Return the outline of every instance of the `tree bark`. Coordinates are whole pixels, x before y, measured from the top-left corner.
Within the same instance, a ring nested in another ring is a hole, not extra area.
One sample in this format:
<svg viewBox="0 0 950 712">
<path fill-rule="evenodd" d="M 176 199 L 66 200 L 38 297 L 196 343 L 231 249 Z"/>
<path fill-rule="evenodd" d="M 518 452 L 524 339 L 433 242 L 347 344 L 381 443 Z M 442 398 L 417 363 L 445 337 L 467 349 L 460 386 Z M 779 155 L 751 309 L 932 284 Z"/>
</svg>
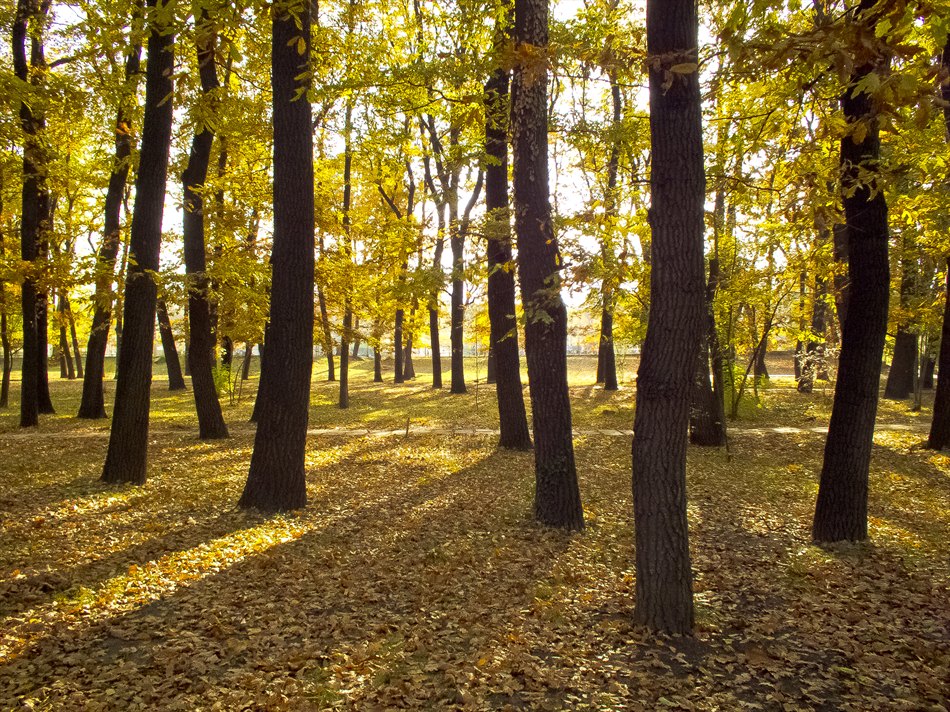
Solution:
<svg viewBox="0 0 950 712">
<path fill-rule="evenodd" d="M 339 393 L 338 408 L 345 409 L 349 407 L 349 390 L 348 386 L 349 366 L 349 346 L 352 335 L 353 312 L 352 307 L 352 278 L 349 274 L 346 278 L 347 284 L 345 288 L 343 321 L 340 339 L 339 378 Z M 352 104 L 348 103 L 346 108 L 345 127 L 344 163 L 342 217 L 342 224 L 344 235 L 344 252 L 348 260 L 348 269 L 352 263 L 352 240 L 350 228 L 350 213 L 352 194 L 351 176 L 352 166 L 352 148 L 351 144 L 352 122 Z"/>
<path fill-rule="evenodd" d="M 66 303 L 65 308 L 65 313 L 69 326 L 70 338 L 75 360 L 75 376 L 80 379 L 84 377 L 84 372 L 78 339 L 74 315 L 71 309 L 71 303 L 68 297 L 64 293 L 63 297 Z"/>
<path fill-rule="evenodd" d="M 374 348 L 374 382 L 378 383 L 383 382 L 382 371 L 382 356 L 379 348 Z"/>
<path fill-rule="evenodd" d="M 19 110 L 20 125 L 24 133 L 22 202 L 20 226 L 21 246 L 21 259 L 35 269 L 39 255 L 39 248 L 49 221 L 49 194 L 46 181 L 47 157 L 42 136 L 45 126 L 45 117 L 34 112 L 30 101 L 22 101 Z M 22 328 L 23 343 L 22 356 L 20 427 L 38 426 L 41 409 L 41 369 L 45 364 L 45 337 L 40 335 L 39 296 L 36 276 L 31 269 L 21 283 Z M 18 0 L 11 34 L 14 75 L 22 82 L 36 86 L 45 68 L 41 30 L 49 7 L 49 1 Z M 31 51 L 28 65 L 26 45 L 31 18 L 35 21 L 37 34 L 30 38 Z M 39 71 L 31 73 L 31 68 Z"/>
<path fill-rule="evenodd" d="M 58 305 L 59 339 L 59 343 L 61 366 L 61 375 L 65 375 L 68 380 L 74 380 L 76 376 L 69 340 L 67 323 L 68 319 L 68 315 L 66 307 L 68 301 L 64 294 L 60 292 Z M 62 373 L 65 369 L 65 374 Z"/>
<path fill-rule="evenodd" d="M 188 163 L 182 177 L 184 203 L 183 220 L 184 257 L 188 288 L 189 345 L 187 353 L 199 426 L 199 439 L 219 439 L 228 437 L 228 429 L 224 420 L 215 384 L 213 369 L 214 334 L 212 330 L 206 255 L 204 199 L 201 190 L 206 182 L 214 136 L 211 121 L 197 127 L 192 141 Z M 197 57 L 202 93 L 205 107 L 213 116 L 216 112 L 216 92 L 220 86 L 216 73 L 215 58 L 216 35 L 206 9 L 202 9 L 195 28 Z"/>
<path fill-rule="evenodd" d="M 893 355 L 885 384 L 884 397 L 893 400 L 905 400 L 913 395 L 914 389 L 915 375 L 918 371 L 918 337 L 908 322 L 902 319 L 897 328 Z M 900 259 L 901 270 L 900 293 L 900 305 L 902 310 L 908 310 L 911 305 L 911 300 L 917 288 L 918 269 L 913 238 L 909 231 L 904 233 Z"/>
<path fill-rule="evenodd" d="M 184 379 L 180 360 L 177 349 L 176 342 L 164 299 L 158 299 L 156 305 L 158 326 L 166 364 L 168 387 L 170 391 L 186 390 L 186 385 Z"/>
<path fill-rule="evenodd" d="M 395 315 L 395 321 L 393 342 L 394 346 L 394 383 L 401 384 L 405 382 L 403 363 L 403 334 L 404 312 L 404 308 L 397 308 Z"/>
<path fill-rule="evenodd" d="M 848 126 L 853 128 L 862 123 L 868 130 L 860 143 L 852 133 L 841 139 L 842 193 L 850 247 L 849 262 L 850 294 L 843 334 L 833 408 L 825 449 L 812 532 L 816 543 L 867 538 L 868 479 L 888 312 L 889 282 L 887 207 L 883 191 L 873 183 L 878 179 L 880 151 L 879 131 L 875 104 L 867 93 L 854 93 L 853 88 L 871 73 L 882 69 L 882 60 L 862 63 L 852 75 L 850 86 L 842 96 L 841 103 Z M 861 22 L 876 0 L 863 0 L 854 12 L 856 22 Z"/>
<path fill-rule="evenodd" d="M 931 427 L 926 447 L 930 449 L 940 450 L 950 444 L 950 256 L 945 263 L 947 272 L 945 302 L 939 350 L 938 374 Z M 945 138 L 950 144 L 950 84 L 944 82 L 941 86 L 941 95 L 944 102 Z M 945 71 L 950 71 L 950 39 L 948 39 L 942 54 L 942 65 Z"/>
<path fill-rule="evenodd" d="M 112 483 L 127 482 L 145 484 L 153 346 L 156 312 L 157 286 L 150 273 L 158 273 L 162 224 L 173 114 L 173 101 L 169 98 L 173 91 L 174 36 L 167 22 L 155 14 L 150 20 L 147 56 L 145 108 L 136 195 L 131 226 L 130 257 L 125 289 L 122 347 L 118 367 L 114 412 L 107 455 L 101 480 Z M 150 8 L 156 7 L 158 0 L 147 0 Z"/>
<path fill-rule="evenodd" d="M 583 529 L 584 522 L 576 471 L 572 437 L 571 412 L 567 379 L 566 346 L 567 314 L 560 293 L 559 269 L 562 264 L 553 228 L 549 195 L 547 140 L 547 72 L 542 63 L 534 62 L 529 66 L 516 65 L 512 82 L 511 123 L 512 130 L 515 222 L 519 251 L 518 267 L 526 320 L 525 337 L 535 443 L 535 517 L 544 524 L 571 529 Z M 548 44 L 548 0 L 516 0 L 514 36 L 516 51 L 545 52 Z"/>
<path fill-rule="evenodd" d="M 647 0 L 647 44 L 649 72 L 652 163 L 650 216 L 652 251 L 650 312 L 646 339 L 638 372 L 635 423 L 632 449 L 634 514 L 636 545 L 636 593 L 635 622 L 653 629 L 676 633 L 690 633 L 693 623 L 692 578 L 688 543 L 686 500 L 686 451 L 691 387 L 696 373 L 697 352 L 704 323 L 704 279 L 703 246 L 705 186 L 700 89 L 697 69 L 681 74 L 670 71 L 677 63 L 696 66 L 698 21 L 696 5 L 692 0 Z"/>
<path fill-rule="evenodd" d="M 9 408 L 9 388 L 12 369 L 12 356 L 7 312 L 8 308 L 6 286 L 5 281 L 0 277 L 0 349 L 2 349 L 2 372 L 0 372 L 0 408 Z M 5 237 L 2 224 L 0 224 L 0 261 L 5 257 Z M 0 177 L 0 213 L 2 213 L 2 177 Z"/>
<path fill-rule="evenodd" d="M 131 113 L 139 78 L 141 42 L 133 38 L 125 64 L 125 78 L 120 97 L 115 124 L 114 155 L 105 201 L 103 239 L 97 254 L 93 321 L 87 346 L 86 363 L 81 401 L 78 413 L 78 418 L 95 419 L 107 417 L 104 402 L 103 381 L 105 374 L 105 355 L 108 343 L 113 303 L 113 282 L 115 274 L 115 264 L 121 242 L 120 214 L 130 168 L 130 158 L 132 146 Z M 137 39 L 137 33 L 132 32 L 132 37 Z M 139 19 L 133 18 L 133 24 Z"/>
<path fill-rule="evenodd" d="M 521 378 L 515 298 L 516 294 L 511 233 L 508 174 L 508 140 L 509 74 L 504 68 L 496 67 L 485 86 L 486 115 L 485 151 L 490 160 L 486 168 L 485 183 L 488 278 L 488 310 L 490 326 L 488 367 L 489 381 L 495 383 L 500 427 L 499 447 L 525 451 L 532 447 Z M 500 51 L 507 41 L 508 29 L 499 22 L 496 32 L 496 50 Z"/>
<path fill-rule="evenodd" d="M 288 510 L 306 506 L 305 457 L 313 351 L 314 293 L 314 183 L 311 108 L 309 98 L 310 6 L 280 1 L 272 9 L 272 73 L 274 144 L 274 198 L 271 305 L 262 366 L 259 419 L 248 479 L 238 505 L 269 511 Z"/>
</svg>

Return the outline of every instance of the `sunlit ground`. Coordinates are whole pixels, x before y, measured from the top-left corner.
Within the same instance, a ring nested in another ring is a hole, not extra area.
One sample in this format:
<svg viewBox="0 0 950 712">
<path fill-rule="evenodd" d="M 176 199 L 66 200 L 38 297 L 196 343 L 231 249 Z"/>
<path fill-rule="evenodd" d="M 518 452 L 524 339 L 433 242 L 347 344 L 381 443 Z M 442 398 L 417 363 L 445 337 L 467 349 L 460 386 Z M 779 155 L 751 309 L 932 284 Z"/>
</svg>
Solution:
<svg viewBox="0 0 950 712">
<path fill-rule="evenodd" d="M 690 450 L 689 492 L 698 631 L 694 640 L 653 638 L 630 624 L 634 593 L 629 437 L 581 436 L 575 442 L 588 529 L 574 536 L 544 529 L 531 522 L 532 456 L 496 451 L 492 435 L 311 436 L 308 451 L 308 508 L 290 516 L 268 517 L 236 510 L 254 438 L 247 424 L 256 378 L 224 409 L 234 436 L 227 442 L 198 442 L 190 392 L 170 394 L 157 374 L 147 487 L 115 487 L 99 484 L 107 424 L 74 420 L 80 386 L 52 379 L 59 416 L 45 417 L 38 433 L 18 435 L 15 411 L 0 417 L 0 710 L 30 705 L 35 709 L 577 709 L 942 709 L 950 688 L 950 458 L 920 448 L 930 409 L 914 415 L 905 403 L 882 402 L 881 422 L 914 425 L 910 432 L 878 432 L 871 477 L 871 543 L 823 550 L 809 544 L 809 530 L 824 437 L 812 432 L 770 433 L 768 426 L 821 427 L 832 407 L 830 387 L 802 397 L 780 379 L 745 403 L 727 450 Z M 404 386 L 371 383 L 371 361 L 357 363 L 349 411 L 335 408 L 335 388 L 317 368 L 312 396 L 311 427 L 397 429 L 417 425 L 493 428 L 497 423 L 493 390 L 470 375 L 469 394 L 432 393 L 426 363 L 418 359 L 418 380 Z M 575 423 L 582 427 L 632 428 L 634 362 L 616 395 L 592 387 L 593 360 L 573 359 L 571 376 Z"/>
</svg>

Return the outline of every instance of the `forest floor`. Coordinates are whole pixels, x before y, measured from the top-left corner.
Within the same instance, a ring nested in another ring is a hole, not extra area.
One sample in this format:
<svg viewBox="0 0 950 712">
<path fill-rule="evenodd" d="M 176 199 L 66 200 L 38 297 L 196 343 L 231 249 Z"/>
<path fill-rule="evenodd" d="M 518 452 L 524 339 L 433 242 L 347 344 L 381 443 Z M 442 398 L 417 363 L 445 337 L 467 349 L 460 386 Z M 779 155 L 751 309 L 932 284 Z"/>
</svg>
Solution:
<svg viewBox="0 0 950 712">
<path fill-rule="evenodd" d="M 308 508 L 273 518 L 236 509 L 253 446 L 253 427 L 246 425 L 256 379 L 224 410 L 233 433 L 229 441 L 198 442 L 190 392 L 169 394 L 155 378 L 148 485 L 115 487 L 99 483 L 109 424 L 75 420 L 80 384 L 53 379 L 53 399 L 61 414 L 45 418 L 33 437 L 17 433 L 15 412 L 0 413 L 0 709 L 169 710 L 472 709 L 947 710 L 950 684 L 950 456 L 921 449 L 930 408 L 912 414 L 907 404 L 882 401 L 871 472 L 870 542 L 822 549 L 810 544 L 810 525 L 832 392 L 826 387 L 804 397 L 779 378 L 744 405 L 731 427 L 729 449 L 689 449 L 689 506 L 697 620 L 694 637 L 653 636 L 631 624 L 634 589 L 629 440 L 634 400 L 631 367 L 619 393 L 592 387 L 592 359 L 570 360 L 578 469 L 588 528 L 578 535 L 551 531 L 532 522 L 533 456 L 497 451 L 491 431 L 497 426 L 493 388 L 480 384 L 461 397 L 432 391 L 418 359 L 419 380 L 403 386 L 371 383 L 371 361 L 356 364 L 348 412 L 334 407 L 336 387 L 315 372 L 308 444 Z"/>
</svg>

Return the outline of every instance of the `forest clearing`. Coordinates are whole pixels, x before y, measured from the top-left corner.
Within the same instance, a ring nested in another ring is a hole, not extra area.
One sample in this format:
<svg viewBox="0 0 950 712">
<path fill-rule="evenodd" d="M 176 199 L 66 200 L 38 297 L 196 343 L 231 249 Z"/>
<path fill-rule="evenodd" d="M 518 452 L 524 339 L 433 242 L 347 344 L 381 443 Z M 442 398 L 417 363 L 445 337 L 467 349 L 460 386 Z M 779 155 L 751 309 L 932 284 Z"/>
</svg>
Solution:
<svg viewBox="0 0 950 712">
<path fill-rule="evenodd" d="M 250 394 L 225 412 L 233 437 L 228 441 L 199 442 L 189 393 L 168 393 L 161 377 L 154 384 L 149 484 L 116 488 L 98 481 L 107 440 L 106 425 L 58 417 L 27 437 L 17 435 L 12 414 L 0 415 L 0 458 L 7 473 L 0 500 L 0 707 L 46 709 L 591 709 L 940 710 L 950 694 L 950 497 L 950 456 L 922 449 L 927 417 L 894 402 L 881 408 L 878 424 L 905 427 L 876 433 L 869 505 L 871 543 L 814 547 L 810 534 L 823 436 L 832 402 L 830 389 L 804 396 L 777 378 L 730 428 L 730 448 L 689 450 L 691 555 L 695 572 L 696 628 L 694 637 L 655 635 L 632 624 L 633 570 L 630 483 L 630 436 L 578 435 L 574 438 L 587 527 L 581 534 L 550 530 L 532 521 L 532 455 L 496 449 L 495 433 L 351 435 L 350 430 L 399 429 L 408 414 L 419 426 L 497 428 L 493 390 L 457 396 L 433 391 L 424 378 L 399 388 L 372 383 L 371 362 L 354 366 L 354 407 L 344 414 L 333 404 L 333 384 L 315 376 L 311 402 L 311 426 L 339 426 L 340 433 L 311 435 L 307 444 L 307 508 L 274 518 L 235 508 L 251 454 Z M 569 359 L 576 428 L 630 428 L 634 388 L 611 393 L 590 386 L 593 359 Z M 77 383 L 53 381 L 57 402 L 78 398 Z M 763 432 L 771 426 L 804 432 Z"/>
</svg>

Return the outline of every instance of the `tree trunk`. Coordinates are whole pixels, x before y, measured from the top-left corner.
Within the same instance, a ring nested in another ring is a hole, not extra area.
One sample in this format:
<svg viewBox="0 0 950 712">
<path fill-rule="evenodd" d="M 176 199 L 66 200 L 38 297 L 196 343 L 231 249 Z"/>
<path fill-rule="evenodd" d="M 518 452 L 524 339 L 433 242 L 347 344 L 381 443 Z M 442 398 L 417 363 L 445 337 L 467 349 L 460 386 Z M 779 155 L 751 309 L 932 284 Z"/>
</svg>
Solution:
<svg viewBox="0 0 950 712">
<path fill-rule="evenodd" d="M 305 458 L 313 351 L 314 293 L 314 185 L 311 107 L 309 99 L 310 5 L 303 2 L 291 16 L 283 3 L 272 10 L 272 71 L 274 146 L 274 199 L 271 304 L 262 365 L 259 419 L 248 479 L 239 505 L 269 511 L 290 510 L 306 505 Z M 303 52 L 297 50 L 304 43 Z"/>
<path fill-rule="evenodd" d="M 348 377 L 349 373 L 349 346 L 352 336 L 353 313 L 352 308 L 352 275 L 346 277 L 347 284 L 344 290 L 344 311 L 341 335 L 339 367 L 339 393 L 338 408 L 345 409 L 349 407 Z M 345 121 L 343 193 L 342 214 L 342 223 L 344 235 L 344 252 L 347 257 L 349 270 L 352 264 L 352 239 L 350 229 L 350 213 L 352 194 L 351 176 L 352 162 L 351 134 L 352 130 L 352 103 L 347 103 Z"/>
<path fill-rule="evenodd" d="M 824 343 L 826 328 L 826 307 L 825 300 L 826 288 L 824 278 L 816 271 L 814 282 L 814 290 L 812 304 L 811 324 L 809 338 L 805 349 L 801 372 L 797 388 L 800 393 L 812 393 L 815 377 L 822 378 L 827 376 L 824 365 Z M 819 245 L 826 239 L 819 228 Z"/>
<path fill-rule="evenodd" d="M 359 316 L 356 315 L 353 333 L 353 343 L 351 357 L 352 362 L 360 359 L 359 352 L 361 342 L 361 338 L 359 330 Z"/>
<path fill-rule="evenodd" d="M 75 376 L 80 379 L 84 377 L 84 371 L 82 363 L 82 359 L 79 345 L 74 315 L 71 309 L 71 303 L 67 296 L 63 295 L 66 302 L 65 311 L 69 326 L 70 338 L 75 360 Z"/>
<path fill-rule="evenodd" d="M 183 220 L 183 241 L 188 290 L 189 341 L 187 354 L 199 426 L 199 439 L 219 439 L 228 437 L 228 429 L 224 420 L 215 384 L 213 369 L 213 338 L 206 258 L 204 199 L 201 190 L 206 182 L 214 134 L 212 129 L 213 121 L 209 120 L 203 124 L 199 124 L 193 137 L 188 162 L 182 177 L 184 203 Z M 205 109 L 212 118 L 216 112 L 217 91 L 220 86 L 216 75 L 215 58 L 216 35 L 206 9 L 202 9 L 196 21 L 195 38 L 202 95 Z"/>
<path fill-rule="evenodd" d="M 700 333 L 700 345 L 691 400 L 689 430 L 690 444 L 715 447 L 726 445 L 726 436 L 724 402 L 717 395 L 710 377 L 710 333 L 716 328 L 710 323 L 713 318 L 712 306 L 709 300 L 710 286 L 707 282 L 704 320 L 707 328 Z"/>
<path fill-rule="evenodd" d="M 488 352 L 486 359 L 486 376 L 485 383 L 488 385 L 495 385 L 497 382 L 497 370 L 496 353 L 493 347 L 489 343 Z"/>
<path fill-rule="evenodd" d="M 488 274 L 488 310 L 490 326 L 488 367 L 489 381 L 495 383 L 500 427 L 499 447 L 526 451 L 532 447 L 521 378 L 515 299 L 516 295 L 512 246 L 508 175 L 508 154 L 509 74 L 504 68 L 496 67 L 485 86 L 486 105 L 485 152 L 491 159 L 485 170 L 486 223 Z M 499 22 L 495 38 L 496 50 L 500 51 L 508 41 L 509 29 Z"/>
<path fill-rule="evenodd" d="M 382 356 L 379 348 L 374 348 L 374 382 L 378 383 L 383 382 L 382 371 Z"/>
<path fill-rule="evenodd" d="M 652 629 L 689 634 L 693 624 L 692 578 L 689 552 L 686 501 L 686 452 L 691 388 L 696 374 L 697 352 L 704 323 L 704 279 L 703 246 L 705 185 L 700 92 L 697 69 L 684 74 L 671 73 L 671 65 L 697 62 L 697 9 L 693 0 L 647 0 L 647 49 L 653 60 L 649 72 L 652 163 L 650 223 L 653 247 L 649 325 L 638 372 L 634 437 L 632 449 L 634 514 L 636 543 L 636 594 L 635 621 Z"/>
<path fill-rule="evenodd" d="M 249 379 L 253 358 L 253 350 L 254 346 L 253 342 L 245 342 L 245 352 L 241 369 L 241 378 L 244 382 Z"/>
<path fill-rule="evenodd" d="M 324 293 L 322 288 L 318 288 L 317 293 L 321 319 L 321 325 L 323 337 L 322 345 L 327 362 L 328 371 L 327 382 L 333 382 L 336 380 L 334 359 L 333 354 L 334 348 L 334 344 L 330 327 L 327 306 Z"/>
<path fill-rule="evenodd" d="M 404 383 L 405 379 L 403 365 L 403 335 L 404 309 L 400 308 L 396 310 L 395 317 L 394 336 L 393 340 L 394 346 L 394 383 L 399 384 Z"/>
<path fill-rule="evenodd" d="M 836 312 L 838 319 L 838 332 L 843 335 L 844 325 L 847 315 L 850 290 L 850 278 L 848 274 L 849 250 L 849 241 L 847 225 L 838 224 L 833 227 L 833 250 L 836 269 L 833 282 Z"/>
<path fill-rule="evenodd" d="M 32 102 L 24 100 L 20 103 L 19 118 L 24 134 L 22 204 L 20 225 L 21 247 L 21 259 L 30 264 L 35 263 L 39 255 L 39 246 L 49 219 L 49 195 L 46 182 L 47 157 L 42 134 L 45 129 L 45 118 L 32 110 Z M 46 362 L 45 351 L 41 359 L 40 350 L 46 342 L 40 335 L 38 292 L 36 276 L 28 273 L 21 285 L 22 329 L 22 361 L 20 427 L 38 426 L 41 396 L 40 369 Z M 43 52 L 42 35 L 38 34 L 31 39 L 30 61 L 28 65 L 26 45 L 29 25 L 32 20 L 42 27 L 49 8 L 48 0 L 38 4 L 30 0 L 18 0 L 11 33 L 14 73 L 19 81 L 36 85 L 43 75 L 45 67 Z M 31 75 L 29 67 L 39 70 Z"/>
<path fill-rule="evenodd" d="M 465 313 L 464 298 L 465 285 L 463 280 L 464 268 L 464 239 L 458 228 L 457 199 L 449 202 L 449 216 L 450 244 L 452 255 L 452 272 L 450 306 L 451 381 L 450 392 L 454 394 L 462 394 L 467 392 L 464 370 L 464 339 L 463 326 Z"/>
<path fill-rule="evenodd" d="M 125 65 L 125 76 L 115 122 L 114 155 L 105 201 L 103 239 L 96 257 L 94 309 L 92 326 L 87 347 L 82 396 L 78 414 L 78 418 L 95 419 L 107 417 L 104 405 L 103 381 L 105 374 L 105 355 L 108 344 L 113 302 L 113 285 L 116 259 L 121 242 L 120 214 L 128 177 L 132 144 L 130 115 L 139 79 L 141 41 L 134 38 Z"/>
<path fill-rule="evenodd" d="M 157 299 L 157 319 L 166 366 L 168 383 L 168 389 L 172 391 L 185 390 L 186 386 L 182 371 L 181 363 L 178 353 L 175 339 L 164 299 Z"/>
<path fill-rule="evenodd" d="M 69 339 L 67 325 L 67 318 L 66 303 L 64 295 L 60 293 L 58 306 L 59 322 L 59 344 L 61 365 L 61 376 L 65 376 L 69 380 L 74 380 L 76 377 Z M 65 369 L 65 374 L 62 373 Z"/>
<path fill-rule="evenodd" d="M 0 372 L 0 408 L 9 408 L 9 389 L 12 366 L 12 356 L 7 312 L 8 308 L 6 286 L 5 282 L 0 277 L 0 349 L 2 349 L 2 372 Z M 5 236 L 2 230 L 2 224 L 0 224 L 0 261 L 5 257 Z M 2 178 L 0 178 L 0 213 L 2 213 Z"/>
<path fill-rule="evenodd" d="M 918 371 L 918 338 L 911 325 L 902 319 L 897 328 L 893 356 L 886 381 L 883 397 L 893 400 L 903 400 L 909 398 L 914 392 L 915 375 Z M 913 237 L 909 231 L 905 231 L 902 241 L 900 259 L 901 268 L 900 295 L 900 307 L 905 312 L 910 309 L 912 298 L 917 290 L 918 273 L 919 269 L 916 258 L 916 247 Z"/>
<path fill-rule="evenodd" d="M 938 358 L 939 357 L 938 374 L 931 427 L 927 447 L 931 449 L 940 450 L 950 444 L 950 256 L 945 262 L 947 272 L 945 302 Z M 941 86 L 941 94 L 944 101 L 945 139 L 950 143 L 950 84 L 944 82 Z M 942 56 L 942 66 L 945 71 L 950 71 L 950 38 L 945 45 Z"/>
<path fill-rule="evenodd" d="M 158 272 L 162 225 L 173 114 L 173 101 L 169 98 L 173 91 L 174 36 L 165 17 L 153 12 L 151 16 L 147 55 L 145 109 L 136 193 L 131 228 L 129 268 L 125 285 L 124 322 L 113 418 L 107 455 L 101 480 L 112 483 L 127 482 L 143 485 L 146 480 L 146 467 L 153 343 L 156 313 L 157 287 L 151 274 Z M 157 7 L 157 0 L 147 0 L 150 8 Z"/>
<path fill-rule="evenodd" d="M 518 268 L 526 318 L 525 337 L 535 443 L 535 517 L 544 524 L 571 529 L 583 529 L 584 522 L 576 471 L 572 435 L 571 411 L 567 379 L 566 345 L 567 315 L 560 293 L 559 267 L 563 264 L 553 230 L 549 192 L 547 142 L 547 70 L 534 61 L 530 66 L 516 65 L 512 85 L 511 127 L 513 144 L 515 225 L 519 251 Z M 545 52 L 548 44 L 548 0 L 515 0 L 515 41 L 516 51 Z"/>
<path fill-rule="evenodd" d="M 861 123 L 868 128 L 863 141 L 857 142 L 852 133 L 841 140 L 842 194 L 850 244 L 849 257 L 850 297 L 843 333 L 833 408 L 825 449 L 812 533 L 815 541 L 864 540 L 867 536 L 868 479 L 888 311 L 889 281 L 887 206 L 883 192 L 874 184 L 879 178 L 880 143 L 876 109 L 869 94 L 852 92 L 870 73 L 882 70 L 881 61 L 871 61 L 856 69 L 841 99 L 844 114 L 850 128 Z M 876 0 L 863 0 L 854 12 L 856 22 L 861 22 Z"/>
<path fill-rule="evenodd" d="M 928 356 L 924 364 L 923 370 L 922 381 L 921 385 L 923 389 L 934 389 L 934 372 L 936 364 L 936 359 L 932 356 Z"/>
<path fill-rule="evenodd" d="M 416 375 L 412 358 L 413 344 L 413 337 L 412 333 L 408 333 L 404 349 L 403 366 L 404 371 L 403 373 L 405 381 L 415 379 Z"/>
<path fill-rule="evenodd" d="M 429 307 L 429 328 L 432 369 L 432 389 L 440 389 L 443 387 L 440 340 L 439 335 L 439 313 L 437 307 Z"/>
</svg>

